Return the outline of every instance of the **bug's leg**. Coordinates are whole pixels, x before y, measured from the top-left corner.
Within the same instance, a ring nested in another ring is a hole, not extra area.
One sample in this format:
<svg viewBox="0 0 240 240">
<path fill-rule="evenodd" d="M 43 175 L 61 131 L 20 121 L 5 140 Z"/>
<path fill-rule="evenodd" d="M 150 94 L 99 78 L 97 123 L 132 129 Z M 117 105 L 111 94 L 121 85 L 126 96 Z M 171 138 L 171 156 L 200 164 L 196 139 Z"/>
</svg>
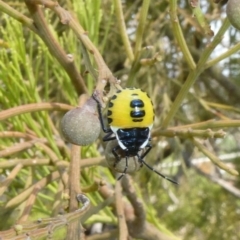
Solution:
<svg viewBox="0 0 240 240">
<path fill-rule="evenodd" d="M 121 159 L 117 153 L 117 150 L 121 147 L 118 145 L 112 149 L 112 152 L 116 159 L 116 162 L 114 164 L 114 169 L 120 160 L 121 162 Z"/>
<path fill-rule="evenodd" d="M 103 131 L 106 133 L 112 132 L 113 131 L 109 128 L 106 128 L 104 125 L 103 117 L 101 109 L 102 107 L 100 102 L 96 97 L 94 93 L 93 92 L 92 97 L 94 100 L 95 100 L 97 104 L 97 108 L 99 116 L 100 123 Z"/>
<path fill-rule="evenodd" d="M 112 136 L 112 137 L 110 136 L 114 133 L 110 132 L 105 136 L 103 138 L 104 143 L 105 141 L 109 141 L 117 139 L 116 138 L 116 136 Z"/>
<path fill-rule="evenodd" d="M 117 180 L 123 179 L 121 178 L 124 177 L 128 168 L 128 157 L 127 153 L 125 157 L 126 163 L 125 168 L 121 175 L 119 176 Z"/>
<path fill-rule="evenodd" d="M 119 145 L 115 147 L 112 149 L 112 152 L 116 159 L 116 162 L 114 164 L 114 168 L 115 168 L 117 164 L 121 161 L 121 159 L 117 153 L 117 151 L 120 147 Z M 128 166 L 128 159 L 126 154 L 126 165 L 124 171 L 117 179 L 118 180 L 120 180 L 126 173 Z"/>
<path fill-rule="evenodd" d="M 149 143 L 148 145 L 147 143 L 146 148 L 148 148 L 140 157 L 140 161 L 143 161 L 144 157 L 149 153 L 152 148 L 152 147 Z"/>
<path fill-rule="evenodd" d="M 142 163 L 151 170 L 156 173 L 163 178 L 173 183 L 178 185 L 178 182 L 175 181 L 169 178 L 157 171 L 152 167 L 145 162 L 143 158 L 149 153 L 152 147 L 149 143 L 146 147 L 148 147 L 148 149 L 140 156 L 139 161 Z"/>
</svg>

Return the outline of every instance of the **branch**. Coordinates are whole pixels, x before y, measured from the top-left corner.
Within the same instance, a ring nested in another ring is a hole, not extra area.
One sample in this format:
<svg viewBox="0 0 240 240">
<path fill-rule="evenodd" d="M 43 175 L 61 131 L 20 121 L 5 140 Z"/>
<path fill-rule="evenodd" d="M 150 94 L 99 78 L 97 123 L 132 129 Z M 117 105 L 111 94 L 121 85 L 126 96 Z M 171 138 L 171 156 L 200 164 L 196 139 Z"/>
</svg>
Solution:
<svg viewBox="0 0 240 240">
<path fill-rule="evenodd" d="M 48 48 L 50 52 L 58 61 L 65 70 L 69 76 L 78 94 L 87 93 L 88 91 L 84 81 L 82 77 L 78 71 L 74 63 L 72 56 L 66 54 L 52 34 L 45 19 L 41 9 L 38 5 L 38 1 L 30 0 L 25 0 L 25 2 L 32 17 L 37 30 L 37 33 L 41 38 L 44 42 Z M 44 1 L 39 1 L 42 2 Z"/>
<path fill-rule="evenodd" d="M 181 126 L 179 126 L 179 128 L 175 130 L 175 129 L 160 130 L 160 129 L 155 130 L 152 134 L 152 137 L 161 136 L 168 137 L 172 137 L 189 138 L 196 137 L 201 138 L 205 138 L 203 139 L 210 138 L 224 138 L 226 134 L 223 130 L 220 130 L 215 132 L 210 129 L 202 130 L 194 130 L 190 128 L 186 129 L 181 129 Z"/>
<path fill-rule="evenodd" d="M 235 170 L 230 168 L 226 165 L 216 156 L 212 153 L 197 140 L 193 138 L 193 142 L 198 149 L 204 154 L 216 165 L 220 168 L 231 174 L 236 176 L 240 174 Z"/>
<path fill-rule="evenodd" d="M 0 121 L 4 120 L 11 117 L 26 113 L 41 111 L 54 110 L 63 111 L 67 111 L 73 109 L 74 107 L 70 105 L 59 103 L 34 103 L 32 104 L 28 104 L 16 107 L 11 108 L 6 110 L 1 111 L 0 116 Z"/>
</svg>

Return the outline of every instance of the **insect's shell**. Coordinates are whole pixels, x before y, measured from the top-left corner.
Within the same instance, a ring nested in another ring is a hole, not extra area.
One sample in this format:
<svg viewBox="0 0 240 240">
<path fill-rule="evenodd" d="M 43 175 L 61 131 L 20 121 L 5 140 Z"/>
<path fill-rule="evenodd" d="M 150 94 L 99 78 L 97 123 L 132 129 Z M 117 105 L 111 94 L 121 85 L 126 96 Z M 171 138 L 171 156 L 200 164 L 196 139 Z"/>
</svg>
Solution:
<svg viewBox="0 0 240 240">
<path fill-rule="evenodd" d="M 132 88 L 127 88 L 117 91 L 112 97 L 109 102 L 108 111 L 108 122 L 110 126 L 122 129 L 131 128 L 138 128 L 151 127 L 153 123 L 154 119 L 154 111 L 152 102 L 148 94 L 140 89 Z"/>
</svg>

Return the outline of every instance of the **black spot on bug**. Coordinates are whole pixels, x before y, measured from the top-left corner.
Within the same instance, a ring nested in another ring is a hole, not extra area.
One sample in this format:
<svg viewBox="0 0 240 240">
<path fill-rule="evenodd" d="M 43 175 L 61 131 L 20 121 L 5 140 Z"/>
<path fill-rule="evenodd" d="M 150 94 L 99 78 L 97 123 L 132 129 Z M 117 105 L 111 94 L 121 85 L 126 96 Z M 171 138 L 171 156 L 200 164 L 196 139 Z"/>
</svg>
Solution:
<svg viewBox="0 0 240 240">
<path fill-rule="evenodd" d="M 142 119 L 132 119 L 133 122 L 142 122 L 144 120 Z"/>
<path fill-rule="evenodd" d="M 118 90 L 118 91 L 115 92 L 118 93 L 122 92 L 122 90 Z"/>
<path fill-rule="evenodd" d="M 109 102 L 108 107 L 111 108 L 115 105 L 111 102 Z"/>
<path fill-rule="evenodd" d="M 143 110 L 139 110 L 141 111 L 132 111 L 130 112 L 130 116 L 133 118 L 141 118 L 145 116 L 145 111 Z"/>
<path fill-rule="evenodd" d="M 111 99 L 111 100 L 115 100 L 117 97 L 117 95 L 113 95 Z"/>
<path fill-rule="evenodd" d="M 139 99 L 134 99 L 136 100 L 132 100 L 130 103 L 130 107 L 134 108 L 135 107 L 144 107 L 144 102 L 143 101 Z"/>
<path fill-rule="evenodd" d="M 111 124 L 113 120 L 111 119 L 113 118 L 107 118 L 108 120 L 108 124 Z"/>
<path fill-rule="evenodd" d="M 112 115 L 112 111 L 110 110 L 108 110 L 107 115 L 108 116 Z"/>
</svg>

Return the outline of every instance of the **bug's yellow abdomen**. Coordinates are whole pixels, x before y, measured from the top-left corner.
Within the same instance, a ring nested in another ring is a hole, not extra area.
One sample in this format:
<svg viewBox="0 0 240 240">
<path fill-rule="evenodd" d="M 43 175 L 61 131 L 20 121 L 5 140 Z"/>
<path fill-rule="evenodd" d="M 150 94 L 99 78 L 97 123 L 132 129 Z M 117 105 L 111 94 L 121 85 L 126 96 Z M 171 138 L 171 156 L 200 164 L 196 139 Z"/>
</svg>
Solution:
<svg viewBox="0 0 240 240">
<path fill-rule="evenodd" d="M 109 125 L 115 127 L 123 129 L 128 128 L 141 128 L 148 127 L 152 125 L 154 120 L 154 111 L 152 102 L 147 93 L 139 89 L 131 88 L 127 88 L 122 90 L 117 91 L 115 95 L 110 99 L 108 110 L 108 121 Z"/>
</svg>

